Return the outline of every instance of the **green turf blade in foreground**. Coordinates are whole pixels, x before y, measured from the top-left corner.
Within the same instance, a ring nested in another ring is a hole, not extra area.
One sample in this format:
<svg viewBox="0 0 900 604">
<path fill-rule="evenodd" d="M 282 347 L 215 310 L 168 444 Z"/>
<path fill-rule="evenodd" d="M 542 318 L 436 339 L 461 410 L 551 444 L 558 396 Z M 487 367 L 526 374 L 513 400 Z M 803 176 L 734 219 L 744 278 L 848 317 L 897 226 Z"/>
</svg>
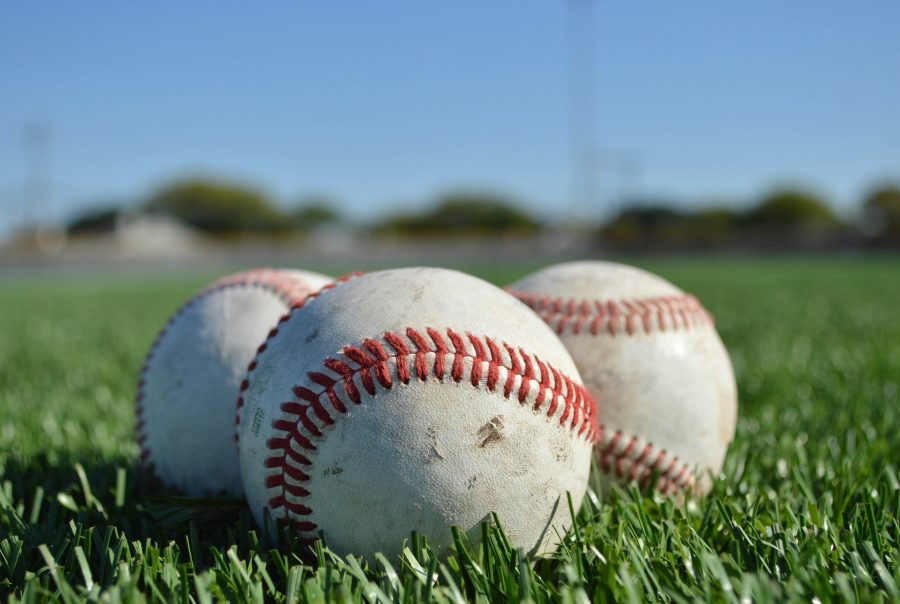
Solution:
<svg viewBox="0 0 900 604">
<path fill-rule="evenodd" d="M 132 437 L 134 380 L 143 355 L 166 316 L 205 280 L 34 280 L 0 283 L 0 517 L 0 593 L 18 601 L 105 599 L 167 601 L 393 601 L 498 599 L 535 601 L 756 600 L 898 599 L 900 418 L 897 413 L 900 384 L 900 263 L 893 260 L 848 260 L 686 261 L 643 264 L 699 296 L 717 318 L 717 325 L 734 359 L 741 399 L 738 435 L 726 461 L 725 475 L 707 499 L 681 508 L 653 494 L 621 489 L 603 504 L 587 502 L 578 516 L 578 527 L 555 556 L 529 561 L 510 549 L 497 527 L 485 528 L 485 543 L 473 548 L 458 535 L 461 552 L 444 561 L 435 560 L 419 538 L 410 539 L 402 557 L 365 562 L 339 558 L 320 548 L 310 556 L 294 542 L 276 546 L 258 537 L 248 511 L 240 502 L 189 501 L 151 495 L 135 464 L 137 449 Z M 492 268 L 490 277 L 502 283 L 522 275 L 527 266 L 506 273 Z"/>
</svg>

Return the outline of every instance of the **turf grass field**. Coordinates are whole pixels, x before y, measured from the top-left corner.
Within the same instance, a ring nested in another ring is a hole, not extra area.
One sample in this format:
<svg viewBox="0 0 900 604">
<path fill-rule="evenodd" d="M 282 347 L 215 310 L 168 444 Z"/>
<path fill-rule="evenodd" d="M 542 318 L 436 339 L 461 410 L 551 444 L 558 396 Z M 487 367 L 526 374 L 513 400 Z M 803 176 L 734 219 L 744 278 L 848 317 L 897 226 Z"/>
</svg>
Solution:
<svg viewBox="0 0 900 604">
<path fill-rule="evenodd" d="M 738 600 L 900 599 L 900 408 L 900 260 L 854 259 L 677 260 L 636 262 L 699 296 L 714 315 L 735 366 L 740 394 L 738 433 L 727 459 L 724 475 L 708 498 L 682 508 L 655 494 L 619 490 L 605 503 L 589 496 L 577 517 L 577 528 L 555 556 L 530 562 L 506 546 L 501 531 L 486 526 L 480 548 L 461 543 L 448 561 L 435 560 L 419 538 L 411 537 L 404 557 L 366 562 L 338 558 L 319 546 L 309 559 L 295 542 L 270 543 L 257 534 L 248 510 L 238 501 L 183 500 L 155 492 L 136 468 L 138 450 L 132 436 L 134 383 L 141 360 L 157 330 L 184 299 L 215 275 L 168 277 L 3 277 L 0 289 L 0 593 L 17 599 L 197 601 L 390 601 L 494 599 L 548 601 Z M 537 266 L 467 268 L 501 285 L 517 278 Z"/>
</svg>

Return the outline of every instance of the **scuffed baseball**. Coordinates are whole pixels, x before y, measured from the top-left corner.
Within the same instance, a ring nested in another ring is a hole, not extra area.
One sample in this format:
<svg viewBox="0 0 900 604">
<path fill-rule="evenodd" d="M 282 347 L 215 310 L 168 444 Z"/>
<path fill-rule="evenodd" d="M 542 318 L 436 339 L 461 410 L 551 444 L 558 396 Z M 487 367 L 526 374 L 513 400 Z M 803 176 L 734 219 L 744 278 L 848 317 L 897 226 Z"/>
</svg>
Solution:
<svg viewBox="0 0 900 604">
<path fill-rule="evenodd" d="M 532 552 L 552 550 L 571 523 L 565 493 L 570 492 L 577 510 L 586 489 L 596 425 L 595 404 L 582 386 L 576 366 L 558 338 L 539 318 L 507 293 L 476 278 L 454 271 L 431 268 L 411 268 L 369 273 L 327 289 L 291 313 L 252 364 L 239 405 L 239 449 L 246 496 L 258 524 L 272 531 L 268 518 L 285 521 L 305 540 L 323 535 L 327 545 L 339 554 L 397 554 L 412 529 L 424 534 L 439 553 L 452 545 L 450 526 L 458 526 L 477 543 L 481 525 L 496 511 L 513 546 Z"/>
<path fill-rule="evenodd" d="M 658 476 L 657 486 L 664 492 L 675 492 L 690 487 L 700 494 L 710 488 L 712 476 L 720 472 L 728 445 L 734 437 L 737 411 L 736 385 L 730 359 L 714 327 L 713 320 L 697 300 L 665 280 L 637 268 L 609 262 L 587 261 L 558 264 L 541 270 L 511 285 L 508 289 L 538 313 L 556 331 L 574 358 L 586 385 L 598 401 L 603 435 L 595 450 L 598 464 L 607 479 L 622 482 L 633 480 L 646 484 L 653 476 Z"/>
<path fill-rule="evenodd" d="M 224 495 L 238 497 L 243 493 L 234 438 L 234 405 L 242 378 L 259 345 L 281 316 L 296 304 L 331 281 L 327 276 L 305 271 L 258 269 L 235 274 L 218 280 L 191 299 L 174 314 L 159 334 L 144 362 L 136 396 L 136 437 L 140 445 L 142 464 L 166 486 L 189 496 Z"/>
</svg>

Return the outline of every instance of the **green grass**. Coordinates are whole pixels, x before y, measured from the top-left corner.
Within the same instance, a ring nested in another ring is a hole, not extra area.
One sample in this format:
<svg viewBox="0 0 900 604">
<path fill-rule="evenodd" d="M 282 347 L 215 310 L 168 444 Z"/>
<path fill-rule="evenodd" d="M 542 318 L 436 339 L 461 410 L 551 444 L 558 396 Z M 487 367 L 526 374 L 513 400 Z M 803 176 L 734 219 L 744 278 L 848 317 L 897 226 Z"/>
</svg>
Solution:
<svg viewBox="0 0 900 604">
<path fill-rule="evenodd" d="M 207 277 L 136 279 L 20 278 L 0 283 L 0 592 L 14 600 L 207 601 L 442 600 L 627 601 L 660 600 L 900 600 L 898 511 L 900 507 L 900 262 L 891 259 L 664 261 L 643 264 L 700 296 L 713 313 L 736 366 L 741 402 L 737 438 L 728 455 L 724 475 L 707 499 L 682 507 L 653 494 L 619 490 L 606 502 L 589 496 L 577 518 L 577 528 L 555 556 L 533 561 L 508 548 L 500 529 L 485 527 L 484 544 L 473 549 L 460 541 L 449 560 L 435 560 L 420 540 L 412 537 L 402 558 L 365 561 L 338 558 L 322 548 L 309 553 L 288 538 L 273 544 L 258 536 L 247 509 L 239 502 L 180 500 L 153 492 L 135 466 L 138 450 L 132 436 L 134 382 L 143 355 L 164 319 Z M 510 281 L 534 267 L 483 268 L 477 272 L 499 282 Z"/>
</svg>

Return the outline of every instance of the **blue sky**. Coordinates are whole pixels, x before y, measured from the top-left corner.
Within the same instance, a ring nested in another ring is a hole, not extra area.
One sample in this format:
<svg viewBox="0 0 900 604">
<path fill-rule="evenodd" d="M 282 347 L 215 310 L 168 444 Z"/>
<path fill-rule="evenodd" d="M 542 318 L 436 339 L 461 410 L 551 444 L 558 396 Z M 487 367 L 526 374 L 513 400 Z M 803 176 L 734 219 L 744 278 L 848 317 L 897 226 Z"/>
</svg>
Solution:
<svg viewBox="0 0 900 604">
<path fill-rule="evenodd" d="M 547 218 L 561 215 L 570 207 L 569 5 L 561 0 L 515 0 L 419 2 L 130 3 L 4 3 L 0 11 L 0 233 L 22 222 L 23 126 L 35 122 L 49 126 L 54 220 L 104 200 L 132 201 L 172 178 L 198 172 L 259 185 L 284 204 L 310 193 L 333 196 L 348 214 L 360 220 L 422 202 L 447 189 L 474 188 L 507 192 Z M 580 18 L 592 18 L 596 88 L 593 110 L 598 151 L 596 208 L 576 208 L 584 216 L 613 208 L 618 194 L 663 195 L 686 204 L 746 204 L 776 184 L 795 183 L 812 187 L 848 214 L 871 184 L 900 176 L 900 2 L 761 1 L 740 3 L 700 0 L 689 2 L 598 2 Z"/>
</svg>

